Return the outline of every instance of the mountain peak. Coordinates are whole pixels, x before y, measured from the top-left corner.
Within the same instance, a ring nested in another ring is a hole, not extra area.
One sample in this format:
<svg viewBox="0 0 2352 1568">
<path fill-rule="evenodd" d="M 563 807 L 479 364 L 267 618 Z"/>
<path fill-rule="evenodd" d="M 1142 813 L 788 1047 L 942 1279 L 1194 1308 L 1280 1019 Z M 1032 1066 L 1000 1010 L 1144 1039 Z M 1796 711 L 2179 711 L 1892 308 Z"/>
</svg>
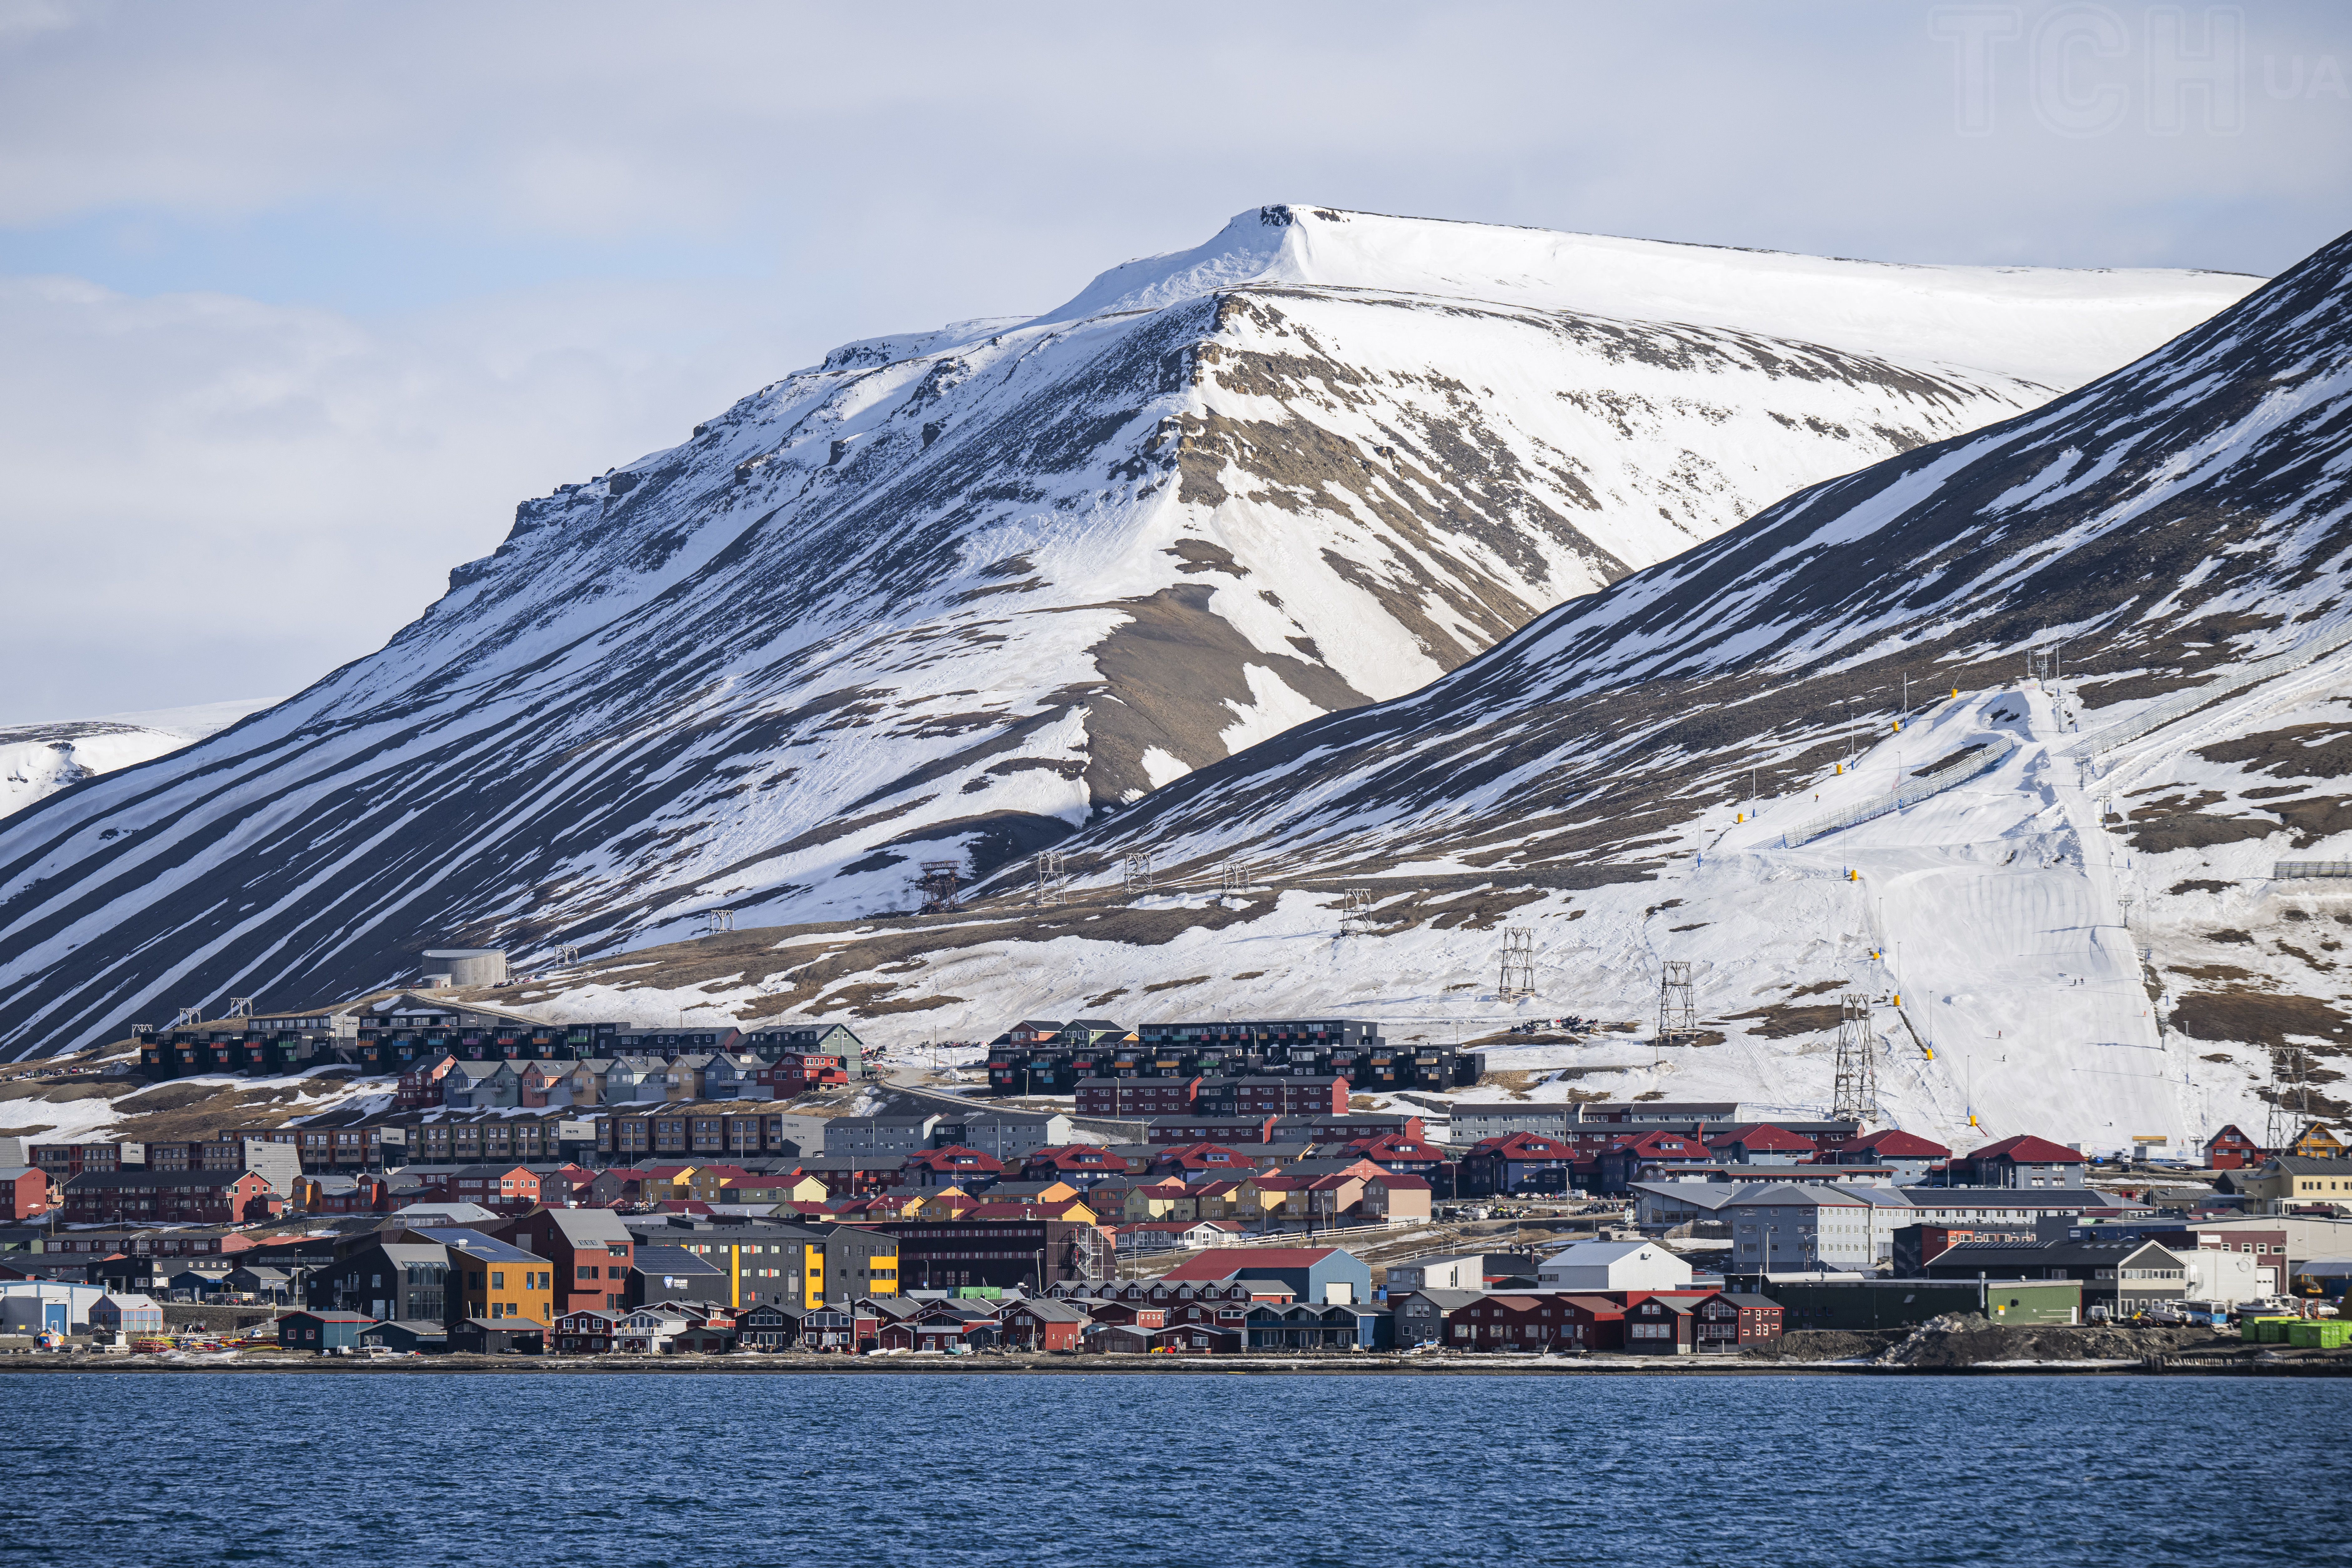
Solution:
<svg viewBox="0 0 2352 1568">
<path fill-rule="evenodd" d="M 1535 310 L 1738 331 L 1920 365 L 1991 370 L 2051 389 L 2076 386 L 2126 363 L 2176 330 L 2239 299 L 2260 279 L 2211 271 L 1929 264 L 1888 262 L 1344 210 L 1320 205 L 1275 204 L 1237 214 L 1213 238 L 1191 249 L 1130 261 L 1101 274 L 1076 297 L 1035 319 L 1040 325 L 1161 308 L 1192 298 L 1256 285 L 1459 298 Z"/>
</svg>

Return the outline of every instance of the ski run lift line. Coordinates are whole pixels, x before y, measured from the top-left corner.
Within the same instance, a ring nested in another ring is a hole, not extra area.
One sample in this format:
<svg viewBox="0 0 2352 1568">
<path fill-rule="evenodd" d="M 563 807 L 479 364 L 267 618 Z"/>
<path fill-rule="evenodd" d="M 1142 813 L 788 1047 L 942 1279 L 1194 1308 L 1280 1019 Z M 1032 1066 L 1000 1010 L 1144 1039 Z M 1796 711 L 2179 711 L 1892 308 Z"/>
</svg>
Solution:
<svg viewBox="0 0 2352 1568">
<path fill-rule="evenodd" d="M 1836 831 L 1895 813 L 1998 767 L 2021 749 L 2017 740 L 2001 735 L 1975 751 L 1880 798 L 1809 822 L 1783 836 L 1782 847 L 1796 847 Z"/>
</svg>

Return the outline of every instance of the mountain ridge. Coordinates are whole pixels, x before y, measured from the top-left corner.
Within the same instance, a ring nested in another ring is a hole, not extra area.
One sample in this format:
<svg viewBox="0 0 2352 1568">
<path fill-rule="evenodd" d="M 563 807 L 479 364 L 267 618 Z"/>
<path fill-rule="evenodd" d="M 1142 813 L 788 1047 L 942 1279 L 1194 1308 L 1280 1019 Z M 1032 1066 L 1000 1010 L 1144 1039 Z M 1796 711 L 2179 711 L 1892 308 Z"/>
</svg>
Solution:
<svg viewBox="0 0 2352 1568">
<path fill-rule="evenodd" d="M 83 784 L 0 828 L 0 1051 L 22 1055 L 96 1037 L 174 996 L 334 992 L 398 976 L 415 947 L 449 941 L 640 945 L 689 931 L 712 909 L 752 921 L 821 920 L 903 907 L 916 866 L 936 858 L 982 873 L 1303 721 L 1419 689 L 1545 610 L 1689 546 L 1800 485 L 2038 403 L 2045 391 L 2004 370 L 1955 371 L 1719 325 L 1260 276 L 1287 253 L 1358 279 L 1385 248 L 1406 283 L 1443 283 L 1488 236 L 1264 209 L 1235 219 L 1215 288 L 1160 258 L 1158 306 L 861 340 L 737 403 L 677 447 L 521 505 L 509 537 L 384 647 L 229 733 L 120 776 Z M 2069 354 L 2107 354 L 2120 328 L 2217 307 L 2237 285 L 2207 278 L 2024 275 L 1904 268 L 1910 292 L 1870 309 L 1933 317 L 1913 333 L 1940 342 L 2002 331 L 2053 352 L 2053 310 L 2084 319 Z M 1632 252 L 1553 236 L 1549 290 L 1626 308 Z M 1772 262 L 1773 311 L 1819 311 L 1823 270 Z M 1739 281 L 1714 257 L 1675 284 L 1676 305 Z"/>
<path fill-rule="evenodd" d="M 960 911 L 881 925 L 798 926 L 602 959 L 510 996 L 576 1016 L 671 1008 L 703 1018 L 841 1018 L 969 1038 L 1013 1016 L 1364 1016 L 1404 1039 L 1486 1037 L 1487 1063 L 1536 1105 L 1591 1098 L 1736 1099 L 1790 1115 L 1823 1114 L 1835 1098 L 1832 991 L 1861 1005 L 1883 1119 L 1955 1143 L 2029 1131 L 2121 1150 L 2145 1135 L 2186 1156 L 2223 1123 L 2351 1116 L 2352 986 L 2343 964 L 2352 906 L 2328 866 L 2352 862 L 2352 237 L 2138 363 L 2033 410 L 1802 490 L 1695 550 L 1554 609 L 1421 691 L 1302 724 L 1089 824 L 1063 842 L 1076 885 L 1033 907 L 1025 874 L 1008 869 Z M 1689 966 L 1696 1027 L 1685 1045 L 1656 1041 L 1669 963 Z M 1565 1015 L 1637 1026 L 1515 1045 L 1506 1027 Z M 1525 931 L 1533 995 L 1496 985 L 1502 925 Z"/>
</svg>

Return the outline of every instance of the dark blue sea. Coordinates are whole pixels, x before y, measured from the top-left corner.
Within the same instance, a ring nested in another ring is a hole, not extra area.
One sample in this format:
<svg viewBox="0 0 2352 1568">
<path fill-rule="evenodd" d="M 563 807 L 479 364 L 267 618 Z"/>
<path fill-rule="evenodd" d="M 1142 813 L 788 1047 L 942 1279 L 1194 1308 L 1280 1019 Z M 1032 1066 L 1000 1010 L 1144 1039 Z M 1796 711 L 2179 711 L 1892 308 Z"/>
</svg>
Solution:
<svg viewBox="0 0 2352 1568">
<path fill-rule="evenodd" d="M 672 1568 L 1124 1565 L 1951 1565 L 2231 1568 L 2352 1563 L 2351 1382 L 2039 1377 L 1364 1377 L 1250 1375 L 111 1374 L 0 1374 L 0 1563 L 11 1564 L 383 1564 L 390 1568 Z"/>
</svg>

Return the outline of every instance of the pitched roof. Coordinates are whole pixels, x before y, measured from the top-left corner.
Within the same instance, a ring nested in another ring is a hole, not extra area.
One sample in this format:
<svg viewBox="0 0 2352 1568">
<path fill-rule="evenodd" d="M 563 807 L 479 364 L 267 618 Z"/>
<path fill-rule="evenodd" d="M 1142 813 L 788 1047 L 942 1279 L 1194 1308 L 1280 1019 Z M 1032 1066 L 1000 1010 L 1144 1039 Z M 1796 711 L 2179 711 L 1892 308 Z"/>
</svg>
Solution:
<svg viewBox="0 0 2352 1568">
<path fill-rule="evenodd" d="M 469 1228 L 419 1227 L 417 1234 L 459 1252 L 470 1258 L 501 1262 L 539 1262 L 536 1255 Z"/>
<path fill-rule="evenodd" d="M 2085 1157 L 2079 1152 L 2031 1134 L 2019 1134 L 2000 1141 L 1973 1152 L 1968 1158 L 1976 1161 L 2004 1157 L 2017 1163 L 2085 1163 Z"/>
<path fill-rule="evenodd" d="M 1273 1248 L 1223 1249 L 1181 1262 L 1160 1278 L 1171 1282 L 1224 1281 L 1246 1270 L 1309 1268 L 1340 1252 L 1336 1247 L 1280 1247 Z"/>
<path fill-rule="evenodd" d="M 1667 1130 L 1653 1130 L 1612 1147 L 1611 1153 L 1639 1153 L 1687 1152 L 1701 1147 L 1696 1138 Z"/>
<path fill-rule="evenodd" d="M 1769 1124 L 1761 1124 L 1716 1136 L 1706 1141 L 1709 1148 L 1727 1148 L 1741 1145 L 1753 1150 L 1793 1152 L 1814 1152 L 1819 1146 L 1811 1140 Z"/>
<path fill-rule="evenodd" d="M 1507 1157 L 1549 1158 L 1574 1153 L 1571 1146 L 1544 1135 L 1523 1131 L 1481 1140 L 1472 1152 L 1501 1153 Z"/>
<path fill-rule="evenodd" d="M 1575 1243 L 1539 1260 L 1543 1266 L 1569 1265 L 1578 1267 L 1605 1266 L 1644 1252 L 1654 1252 L 1661 1258 L 1672 1259 L 1677 1257 L 1660 1244 L 1652 1242 L 1591 1241 Z"/>
<path fill-rule="evenodd" d="M 1864 1151 L 1885 1158 L 1948 1158 L 1951 1152 L 1947 1147 L 1901 1129 L 1888 1128 L 1845 1144 L 1845 1152 Z"/>
<path fill-rule="evenodd" d="M 625 1226 L 609 1210 L 594 1208 L 549 1209 L 543 1213 L 572 1245 L 630 1242 L 635 1238 Z"/>
</svg>

